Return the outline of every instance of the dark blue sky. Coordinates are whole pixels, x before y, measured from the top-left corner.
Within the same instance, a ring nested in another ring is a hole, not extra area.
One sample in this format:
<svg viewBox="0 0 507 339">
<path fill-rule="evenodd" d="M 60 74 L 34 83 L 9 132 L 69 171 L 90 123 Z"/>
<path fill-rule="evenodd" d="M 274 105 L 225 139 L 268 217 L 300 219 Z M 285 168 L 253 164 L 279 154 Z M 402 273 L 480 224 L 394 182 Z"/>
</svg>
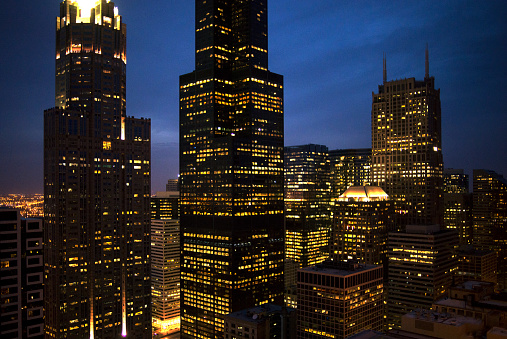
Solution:
<svg viewBox="0 0 507 339">
<path fill-rule="evenodd" d="M 507 176 L 507 2 L 503 0 L 473 1 L 463 0 L 441 1 L 407 1 L 269 0 L 269 69 L 285 76 L 285 145 L 315 143 L 327 145 L 330 149 L 370 147 L 371 94 L 382 81 L 382 54 L 387 53 L 388 80 L 412 77 L 423 79 L 425 45 L 429 43 L 430 71 L 441 91 L 444 167 L 463 168 L 471 175 L 474 168 L 487 168 Z M 54 106 L 54 49 L 56 18 L 59 12 L 59 0 L 22 1 L 8 0 L 2 6 L 0 50 L 0 194 L 43 192 L 43 110 Z M 127 81 L 127 115 L 152 118 L 152 192 L 164 190 L 167 179 L 177 177 L 178 170 L 178 76 L 194 70 L 194 0 L 159 0 L 151 1 L 117 0 L 116 4 L 127 25 L 128 48 Z"/>
</svg>

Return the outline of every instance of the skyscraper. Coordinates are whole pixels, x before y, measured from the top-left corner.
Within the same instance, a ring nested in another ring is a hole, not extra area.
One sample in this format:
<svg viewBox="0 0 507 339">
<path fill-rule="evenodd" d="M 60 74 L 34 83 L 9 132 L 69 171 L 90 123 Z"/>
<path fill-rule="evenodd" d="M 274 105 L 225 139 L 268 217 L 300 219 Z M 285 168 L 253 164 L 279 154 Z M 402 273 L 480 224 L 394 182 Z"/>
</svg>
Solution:
<svg viewBox="0 0 507 339">
<path fill-rule="evenodd" d="M 154 328 L 158 334 L 164 334 L 179 331 L 180 325 L 180 229 L 179 220 L 171 219 L 165 219 L 163 220 L 152 220 L 151 227 L 151 256 L 152 298 L 153 304 L 152 311 Z"/>
<path fill-rule="evenodd" d="M 1 244 L 0 259 L 1 263 L 0 270 L 1 291 L 0 300 L 0 338 L 5 339 L 24 339 L 28 338 L 39 339 L 44 338 L 43 283 L 44 262 L 43 257 L 43 242 L 42 219 L 26 219 L 20 217 L 20 209 L 0 207 L 0 234 Z"/>
<path fill-rule="evenodd" d="M 321 145 L 309 144 L 307 145 L 284 147 L 285 219 L 286 224 L 285 241 L 285 257 L 286 261 L 284 273 L 285 292 L 285 299 L 288 306 L 293 306 L 296 299 L 296 269 L 304 267 L 313 266 L 329 258 L 329 244 L 331 224 L 330 215 L 331 215 L 330 202 L 331 184 L 329 180 L 329 170 L 328 147 Z"/>
<path fill-rule="evenodd" d="M 89 2 L 64 0 L 60 5 L 60 15 L 57 19 L 56 42 L 56 70 L 55 107 L 44 112 L 44 124 L 45 266 L 46 337 L 63 338 L 151 338 L 150 233 L 150 120 L 126 117 L 126 26 L 113 3 L 105 0 L 94 1 L 93 8 L 85 8 Z"/>
<path fill-rule="evenodd" d="M 493 171 L 477 169 L 473 171 L 473 243 L 475 247 L 485 250 L 493 250 L 498 254 L 497 268 L 499 290 L 503 290 L 507 289 L 507 180 L 501 175 Z"/>
<path fill-rule="evenodd" d="M 373 98 L 371 119 L 372 123 L 372 153 L 371 184 L 379 186 L 394 200 L 398 227 L 403 227 L 409 224 L 437 224 L 442 225 L 443 212 L 441 200 L 443 184 L 442 180 L 443 164 L 441 140 L 441 117 L 440 90 L 435 88 L 435 78 L 429 76 L 428 54 L 426 54 L 426 74 L 424 80 L 420 81 L 410 78 L 387 82 L 386 63 L 384 58 L 384 83 L 378 87 L 378 93 L 372 93 Z"/>
<path fill-rule="evenodd" d="M 377 265 L 383 265 L 387 276 L 387 238 L 388 232 L 393 230 L 392 202 L 387 195 L 380 187 L 370 186 L 352 186 L 347 189 L 334 204 L 333 211 L 333 220 L 332 240 L 330 250 L 330 256 L 336 261 L 357 260 L 360 264 Z"/>
<path fill-rule="evenodd" d="M 418 308 L 431 308 L 433 302 L 445 294 L 452 283 L 452 277 L 458 266 L 456 251 L 458 243 L 458 232 L 454 230 L 441 229 L 439 225 L 408 225 L 405 232 L 390 232 L 388 236 L 388 257 L 389 263 L 388 268 L 387 327 L 392 328 L 398 328 L 401 323 L 401 316 Z"/>
<path fill-rule="evenodd" d="M 338 149 L 329 151 L 330 169 L 330 177 L 332 189 L 332 198 L 336 199 L 346 191 L 350 186 L 361 186 L 370 184 L 370 174 L 372 149 Z"/>
<path fill-rule="evenodd" d="M 223 336 L 224 316 L 229 313 L 273 301 L 281 303 L 283 294 L 283 261 L 284 257 L 283 200 L 283 76 L 268 71 L 267 0 L 232 1 L 218 0 L 196 0 L 195 72 L 180 76 L 180 156 L 182 249 L 181 276 L 182 338 L 214 338 Z"/>
<path fill-rule="evenodd" d="M 473 203 L 472 194 L 468 193 L 468 186 L 469 184 L 468 175 L 464 174 L 463 169 L 444 169 L 444 192 L 443 196 L 444 200 L 444 225 L 446 228 L 457 229 L 459 232 L 459 240 L 461 245 L 472 244 L 472 201 Z"/>
</svg>

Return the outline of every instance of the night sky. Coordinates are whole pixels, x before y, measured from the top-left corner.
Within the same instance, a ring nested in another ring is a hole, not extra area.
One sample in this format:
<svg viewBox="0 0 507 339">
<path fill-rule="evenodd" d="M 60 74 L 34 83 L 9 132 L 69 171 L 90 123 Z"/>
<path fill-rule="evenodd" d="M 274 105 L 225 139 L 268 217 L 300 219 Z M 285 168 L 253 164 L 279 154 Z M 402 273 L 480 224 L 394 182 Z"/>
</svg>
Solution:
<svg viewBox="0 0 507 339">
<path fill-rule="evenodd" d="M 507 0 L 485 1 L 410 1 L 268 0 L 269 70 L 285 76 L 285 142 L 286 146 L 313 143 L 326 145 L 331 149 L 371 147 L 371 107 L 372 93 L 382 81 L 382 56 L 387 53 L 387 80 L 413 77 L 423 80 L 425 47 L 429 45 L 430 75 L 434 76 L 436 87 L 441 89 L 444 167 L 463 168 L 471 177 L 473 168 L 491 169 L 507 177 Z M 0 48 L 0 193 L 43 193 L 43 111 L 54 106 L 55 29 L 60 0 L 17 1 L 7 0 L 2 2 L 2 12 Z M 152 192 L 164 190 L 167 179 L 178 177 L 178 141 L 179 137 L 178 98 L 179 75 L 194 71 L 194 0 L 158 0 L 152 1 L 116 0 L 115 4 L 127 25 L 127 112 L 129 116 L 152 118 Z"/>
</svg>

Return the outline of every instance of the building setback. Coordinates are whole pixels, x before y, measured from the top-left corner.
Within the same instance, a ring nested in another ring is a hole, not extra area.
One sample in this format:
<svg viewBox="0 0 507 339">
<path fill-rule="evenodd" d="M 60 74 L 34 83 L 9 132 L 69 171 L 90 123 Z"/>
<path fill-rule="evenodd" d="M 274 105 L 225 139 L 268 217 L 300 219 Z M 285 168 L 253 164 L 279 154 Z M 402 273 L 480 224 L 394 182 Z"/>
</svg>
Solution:
<svg viewBox="0 0 507 339">
<path fill-rule="evenodd" d="M 195 71 L 180 76 L 180 161 L 182 254 L 181 269 L 181 338 L 223 338 L 224 318 L 226 314 L 270 302 L 282 303 L 283 297 L 284 223 L 283 210 L 283 76 L 268 71 L 267 0 L 236 1 L 214 0 L 196 0 Z"/>
<path fill-rule="evenodd" d="M 441 138 L 441 117 L 440 90 L 435 88 L 435 78 L 429 76 L 428 56 L 426 53 L 426 74 L 424 80 L 418 81 L 413 78 L 391 81 L 387 81 L 386 69 L 384 60 L 384 83 L 378 86 L 378 93 L 372 93 L 372 160 L 370 184 L 380 186 L 394 200 L 397 219 L 397 225 L 400 229 L 410 224 L 430 225 L 435 224 L 442 225 L 443 219 L 442 197 L 443 177 L 443 164 Z"/>
<path fill-rule="evenodd" d="M 458 264 L 455 252 L 458 244 L 458 235 L 456 230 L 441 230 L 438 225 L 431 226 L 425 225 L 408 225 L 405 232 L 390 232 L 388 236 L 388 273 L 387 324 L 388 328 L 399 328 L 403 315 L 419 308 L 430 309 L 433 301 L 444 295 L 452 284 L 452 277 L 457 269 Z"/>
<path fill-rule="evenodd" d="M 308 338 L 333 338 L 337 339 L 344 338 L 368 329 L 377 331 L 382 329 L 384 313 L 383 296 L 383 266 L 365 265 L 354 263 L 333 262 L 329 261 L 322 264 L 298 270 L 297 296 L 298 300 L 297 319 L 297 338 L 303 339 Z"/>
<path fill-rule="evenodd" d="M 20 218 L 20 210 L 11 208 L 0 208 L 0 245 L 2 249 L 0 253 L 1 265 L 0 269 L 1 293 L 0 338 L 5 339 L 23 339 L 27 338 L 40 339 L 44 338 L 44 326 L 43 275 L 44 271 L 42 219 L 30 219 Z"/>
<path fill-rule="evenodd" d="M 150 121 L 126 116 L 126 26 L 113 2 L 96 0 L 92 9 L 84 10 L 83 2 L 66 0 L 60 3 L 60 15 L 57 19 L 56 35 L 55 108 L 44 111 L 44 181 L 45 295 L 45 337 L 64 338 L 151 338 L 150 226 Z"/>
</svg>

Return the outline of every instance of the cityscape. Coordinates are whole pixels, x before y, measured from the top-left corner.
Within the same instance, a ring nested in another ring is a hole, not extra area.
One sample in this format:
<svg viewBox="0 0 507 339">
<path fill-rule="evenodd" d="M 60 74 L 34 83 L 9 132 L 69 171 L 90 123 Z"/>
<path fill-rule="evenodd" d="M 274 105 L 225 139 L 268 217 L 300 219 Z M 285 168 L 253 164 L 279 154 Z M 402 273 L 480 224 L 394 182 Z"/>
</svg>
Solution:
<svg viewBox="0 0 507 339">
<path fill-rule="evenodd" d="M 202 0 L 160 6 L 105 0 L 60 0 L 59 7 L 45 4 L 37 16 L 53 22 L 51 48 L 37 54 L 45 66 L 28 81 L 36 90 L 19 105 L 38 103 L 37 120 L 24 119 L 28 129 L 15 132 L 20 121 L 11 102 L 18 94 L 13 83 L 1 130 L 3 167 L 0 191 L 1 275 L 1 338 L 427 338 L 507 338 L 507 200 L 505 118 L 502 96 L 496 81 L 506 68 L 493 69 L 507 54 L 505 43 L 492 53 L 483 45 L 497 40 L 507 28 L 502 16 L 507 7 L 497 0 L 483 5 L 456 2 L 416 4 L 339 4 L 323 1 L 303 5 L 255 0 Z M 169 48 L 175 63 L 179 84 L 150 83 L 149 45 L 164 40 L 182 39 L 186 41 Z M 344 64 L 359 63 L 356 71 L 329 68 L 333 48 L 321 49 L 331 38 L 338 42 Z M 177 102 L 161 124 L 159 98 L 177 98 Z M 478 87 L 472 96 L 469 88 L 458 93 L 466 69 Z M 478 26 L 479 34 L 457 24 L 460 18 L 476 24 L 489 18 L 489 27 Z M 146 72 L 130 63 L 131 56 L 146 59 Z M 346 25 L 358 11 L 358 27 L 353 33 Z M 170 26 L 183 30 L 182 36 L 160 32 Z M 173 19 L 165 26 L 156 20 L 164 13 Z M 318 37 L 320 33 L 336 26 L 345 30 Z M 303 67 L 298 57 L 322 61 Z M 481 123 L 470 114 L 481 106 Z M 431 20 L 443 27 L 427 22 L 429 9 L 437 10 Z M 297 17 L 297 30 L 288 29 Z M 154 25 L 145 31 L 148 17 Z M 34 16 L 37 5 L 26 12 Z M 34 30 L 33 37 L 47 35 Z"/>
</svg>

